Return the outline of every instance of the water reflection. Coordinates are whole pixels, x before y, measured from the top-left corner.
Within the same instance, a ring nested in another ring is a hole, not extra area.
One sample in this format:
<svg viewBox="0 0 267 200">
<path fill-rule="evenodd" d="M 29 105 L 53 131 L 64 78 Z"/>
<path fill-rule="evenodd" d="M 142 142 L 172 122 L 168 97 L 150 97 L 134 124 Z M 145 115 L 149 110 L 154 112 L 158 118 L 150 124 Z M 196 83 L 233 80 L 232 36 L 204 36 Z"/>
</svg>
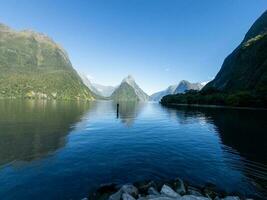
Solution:
<svg viewBox="0 0 267 200">
<path fill-rule="evenodd" d="M 214 128 L 219 135 L 222 144 L 221 147 L 225 154 L 225 159 L 232 168 L 242 170 L 247 177 L 252 180 L 255 185 L 267 195 L 267 147 L 266 143 L 267 139 L 266 129 L 267 131 L 266 115 L 266 111 L 260 110 L 252 110 L 212 108 L 198 108 L 186 107 L 180 106 L 182 107 L 166 108 L 171 118 L 177 120 L 179 123 L 190 124 L 194 121 L 199 123 L 200 122 L 208 123 L 214 125 Z M 229 154 L 235 154 L 236 159 L 228 159 L 229 157 L 234 158 L 234 156 L 229 156 Z"/>
<path fill-rule="evenodd" d="M 65 137 L 76 122 L 80 120 L 81 116 L 89 109 L 89 104 L 80 102 L 67 102 L 45 101 L 2 101 L 0 103 L 0 128 L 1 126 L 0 135 L 0 166 L 13 161 L 30 161 L 44 156 L 64 146 L 66 142 Z"/>
<path fill-rule="evenodd" d="M 134 122 L 134 121 L 138 116 L 141 112 L 144 107 L 145 103 L 134 101 L 128 101 L 130 102 L 125 101 L 123 102 L 118 102 L 120 103 L 114 102 L 112 102 L 113 108 L 115 112 L 116 110 L 116 117 L 120 119 L 122 123 L 123 123 L 127 126 L 131 126 Z"/>
</svg>

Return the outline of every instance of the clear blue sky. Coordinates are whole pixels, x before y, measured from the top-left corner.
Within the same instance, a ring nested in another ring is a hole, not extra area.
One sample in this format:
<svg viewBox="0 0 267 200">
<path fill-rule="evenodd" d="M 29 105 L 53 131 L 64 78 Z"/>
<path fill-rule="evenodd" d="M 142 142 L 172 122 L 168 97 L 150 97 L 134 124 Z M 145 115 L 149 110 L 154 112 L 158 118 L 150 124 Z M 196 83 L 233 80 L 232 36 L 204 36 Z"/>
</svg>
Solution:
<svg viewBox="0 0 267 200">
<path fill-rule="evenodd" d="M 0 0 L 0 21 L 16 29 L 30 29 L 47 34 L 66 49 L 75 69 L 91 76 L 95 82 L 107 85 L 116 85 L 120 83 L 121 79 L 129 74 L 133 75 L 138 83 L 146 92 L 151 93 L 165 88 L 169 85 L 176 83 L 183 79 L 195 82 L 200 81 L 206 81 L 213 78 L 219 70 L 224 59 L 240 42 L 251 25 L 267 8 L 267 0 L 186 0 L 75 0 L 5 0 Z"/>
</svg>

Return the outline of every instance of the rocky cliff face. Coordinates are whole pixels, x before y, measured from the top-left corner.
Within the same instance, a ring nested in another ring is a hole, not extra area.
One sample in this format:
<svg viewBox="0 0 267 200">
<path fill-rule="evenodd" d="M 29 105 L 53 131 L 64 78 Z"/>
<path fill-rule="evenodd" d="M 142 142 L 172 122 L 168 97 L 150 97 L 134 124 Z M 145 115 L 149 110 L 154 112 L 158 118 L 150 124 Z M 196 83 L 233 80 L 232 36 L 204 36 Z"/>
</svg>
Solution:
<svg viewBox="0 0 267 200">
<path fill-rule="evenodd" d="M 85 86 L 75 70 L 74 70 L 66 52 L 62 48 L 46 35 L 27 30 L 23 31 L 17 31 L 13 30 L 6 25 L 0 24 L 0 93 L 0 98 L 31 98 L 54 99 L 82 99 L 93 100 L 94 96 L 90 90 Z"/>
<path fill-rule="evenodd" d="M 225 60 L 219 72 L 216 76 L 214 80 L 207 84 L 202 90 L 207 90 L 212 88 L 223 91 L 227 92 L 246 91 L 254 91 L 263 92 L 267 93 L 267 11 L 265 11 L 261 17 L 254 23 L 247 33 L 244 39 L 241 43 Z"/>
</svg>

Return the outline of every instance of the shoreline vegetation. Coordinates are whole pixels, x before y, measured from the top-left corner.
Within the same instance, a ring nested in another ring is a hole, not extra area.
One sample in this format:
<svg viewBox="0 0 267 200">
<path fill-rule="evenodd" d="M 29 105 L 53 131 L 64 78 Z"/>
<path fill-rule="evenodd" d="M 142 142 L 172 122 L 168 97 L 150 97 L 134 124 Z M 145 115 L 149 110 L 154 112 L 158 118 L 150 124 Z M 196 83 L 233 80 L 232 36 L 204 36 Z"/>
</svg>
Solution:
<svg viewBox="0 0 267 200">
<path fill-rule="evenodd" d="M 176 178 L 172 180 L 156 180 L 142 181 L 123 185 L 109 184 L 102 185 L 97 189 L 89 194 L 89 196 L 82 199 L 83 200 L 245 200 L 252 199 L 239 194 L 233 193 L 227 193 L 218 189 L 215 185 L 211 184 L 207 184 L 203 187 L 197 187 L 191 185 L 179 178 Z"/>
<path fill-rule="evenodd" d="M 195 91 L 189 90 L 183 94 L 169 95 L 165 96 L 161 99 L 160 103 L 165 106 L 178 105 L 184 105 L 196 107 L 204 106 L 207 107 L 213 107 L 236 108 L 247 108 L 256 109 L 254 108 L 263 109 L 267 109 L 267 94 L 263 93 L 253 93 L 245 91 L 246 92 L 239 92 L 231 93 L 219 92 L 215 90 L 211 91 Z"/>
</svg>

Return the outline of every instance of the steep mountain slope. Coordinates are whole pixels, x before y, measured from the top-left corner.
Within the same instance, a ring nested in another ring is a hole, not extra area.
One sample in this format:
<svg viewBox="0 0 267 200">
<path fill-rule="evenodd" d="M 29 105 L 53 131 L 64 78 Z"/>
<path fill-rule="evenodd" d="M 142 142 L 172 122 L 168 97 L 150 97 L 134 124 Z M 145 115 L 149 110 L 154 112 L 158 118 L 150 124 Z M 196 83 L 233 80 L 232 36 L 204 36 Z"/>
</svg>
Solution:
<svg viewBox="0 0 267 200">
<path fill-rule="evenodd" d="M 27 30 L 25 31 L 15 31 L 0 23 L 0 98 L 28 98 L 73 99 L 83 99 L 92 100 L 95 98 L 91 91 L 85 86 L 75 70 L 74 70 L 66 52 L 48 37 L 42 34 Z"/>
<path fill-rule="evenodd" d="M 262 15 L 252 26 L 247 33 L 244 39 L 241 43 L 225 60 L 219 72 L 216 76 L 215 79 L 208 83 L 203 89 L 203 91 L 213 89 L 220 90 L 226 92 L 248 91 L 259 92 L 263 92 L 267 94 L 267 10 Z"/>
<path fill-rule="evenodd" d="M 118 101 L 146 101 L 150 98 L 149 97 L 135 82 L 135 81 L 132 76 L 129 76 L 124 79 L 123 80 L 118 88 L 112 93 L 111 98 L 112 99 Z"/>
<path fill-rule="evenodd" d="M 180 82 L 174 92 L 174 94 L 184 93 L 185 91 L 190 90 L 197 90 L 197 91 L 202 89 L 203 85 L 200 83 L 190 83 L 189 81 L 184 80 L 180 81 Z"/>
<path fill-rule="evenodd" d="M 172 85 L 170 86 L 166 89 L 162 91 L 158 92 L 155 93 L 150 96 L 149 100 L 154 101 L 160 101 L 162 97 L 170 94 L 174 94 L 174 92 L 178 85 L 176 84 L 177 85 Z"/>
</svg>

